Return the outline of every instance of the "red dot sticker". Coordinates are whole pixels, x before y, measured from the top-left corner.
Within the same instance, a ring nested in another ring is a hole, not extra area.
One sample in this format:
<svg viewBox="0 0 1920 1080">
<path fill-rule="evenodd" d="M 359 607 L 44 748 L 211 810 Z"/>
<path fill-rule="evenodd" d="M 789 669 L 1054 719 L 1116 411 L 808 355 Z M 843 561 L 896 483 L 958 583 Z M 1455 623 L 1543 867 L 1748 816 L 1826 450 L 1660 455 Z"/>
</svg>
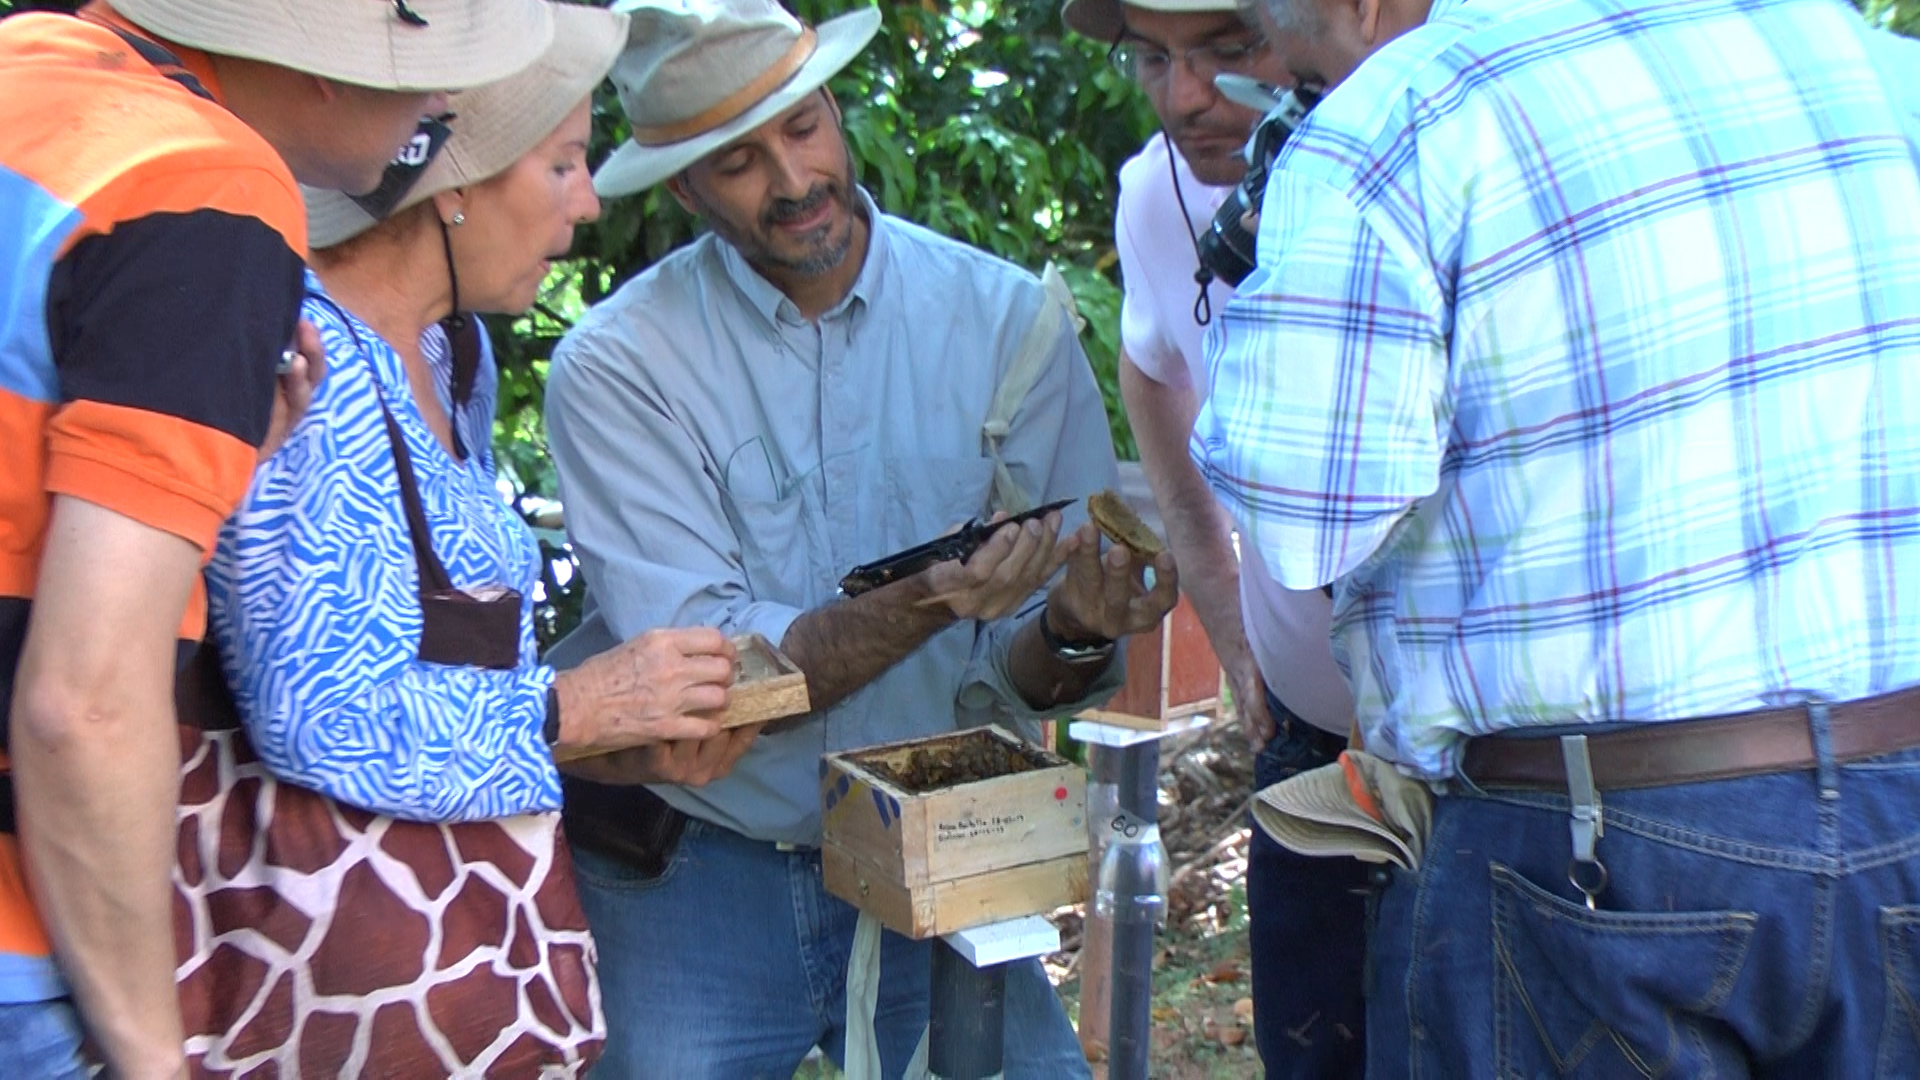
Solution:
<svg viewBox="0 0 1920 1080">
<path fill-rule="evenodd" d="M 1064 785 L 1056 788 L 1054 795 L 1056 801 L 1065 801 L 1069 794 L 1068 790 Z"/>
</svg>

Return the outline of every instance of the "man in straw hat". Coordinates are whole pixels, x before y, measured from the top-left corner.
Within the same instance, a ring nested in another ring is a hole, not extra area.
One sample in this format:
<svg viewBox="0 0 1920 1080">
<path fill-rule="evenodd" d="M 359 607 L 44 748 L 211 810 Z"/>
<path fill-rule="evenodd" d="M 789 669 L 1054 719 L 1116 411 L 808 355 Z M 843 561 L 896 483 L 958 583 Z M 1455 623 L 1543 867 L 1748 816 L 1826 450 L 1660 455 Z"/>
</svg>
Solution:
<svg viewBox="0 0 1920 1080">
<path fill-rule="evenodd" d="M 1281 589 L 1258 557 L 1241 562 L 1234 547 L 1232 522 L 1189 457 L 1188 442 L 1209 382 L 1202 334 L 1233 293 L 1230 285 L 1209 273 L 1198 280 L 1197 240 L 1247 168 L 1244 149 L 1260 114 L 1223 96 L 1213 77 L 1231 73 L 1282 86 L 1292 78 L 1259 31 L 1237 14 L 1235 0 L 1066 0 L 1061 15 L 1068 28 L 1111 46 L 1110 57 L 1146 94 L 1163 126 L 1121 170 L 1115 236 L 1125 290 L 1121 315 L 1120 389 L 1183 581 L 1226 673 L 1239 714 L 1256 748 L 1255 791 L 1335 759 L 1353 723 L 1352 699 L 1329 646 L 1331 599 L 1322 592 Z M 1255 1040 L 1270 1076 L 1326 1077 L 1359 1074 L 1363 1063 L 1364 867 L 1355 861 L 1313 859 L 1288 852 L 1256 829 L 1249 858 L 1247 882 Z"/>
<path fill-rule="evenodd" d="M 0 425 L 8 466 L 0 476 L 0 699 L 10 734 L 0 847 L 0 1056 L 10 1077 L 77 1076 L 83 1026 L 116 1077 L 169 1077 L 184 1073 L 169 906 L 178 759 L 171 694 L 175 663 L 202 634 L 205 602 L 198 572 L 224 518 L 244 492 L 275 403 L 276 367 L 290 366 L 295 407 L 315 375 L 292 350 L 307 232 L 296 180 L 357 191 L 373 189 L 423 113 L 443 109 L 445 91 L 501 78 L 535 59 L 552 33 L 549 11 L 533 0 L 120 0 L 86 5 L 78 15 L 27 13 L 0 23 L 0 281 Z"/>
<path fill-rule="evenodd" d="M 866 45 L 881 21 L 870 8 L 806 28 L 769 0 L 693 0 L 675 5 L 635 4 L 633 42 L 612 74 L 635 134 L 595 175 L 604 196 L 636 193 L 661 182 L 713 232 L 651 268 L 593 311 L 557 349 L 547 397 L 549 429 L 573 538 L 598 605 L 581 633 L 618 641 L 660 624 L 714 624 L 774 640 L 805 670 L 816 712 L 789 730 L 761 736 L 727 777 L 700 788 L 660 786 L 671 843 L 654 852 L 663 872 L 584 850 L 579 856 L 582 897 L 600 947 L 611 1034 L 604 1068 L 620 1076 L 787 1075 L 815 1043 L 840 1058 L 848 1032 L 845 981 L 857 915 L 821 885 L 820 754 L 997 720 L 1017 724 L 1076 709 L 1118 685 L 1113 639 L 1156 624 L 1175 600 L 1173 563 L 1162 556 L 1148 590 L 1143 559 L 1118 549 L 1103 556 L 1091 525 L 1062 534 L 1058 514 L 999 531 L 973 556 L 843 601 L 833 595 L 847 569 L 933 537 L 974 516 L 1088 494 L 1113 485 L 1117 475 L 1102 404 L 1070 319 L 1044 285 L 1016 267 L 887 215 L 857 186 L 838 105 L 823 84 Z M 1084 1076 L 1077 1040 L 1039 964 L 1026 961 L 1008 976 L 1008 1076 Z M 882 1070 L 900 1074 L 928 1022 L 928 947 L 887 933 L 881 946 L 876 1026 Z M 636 836 L 632 802 L 570 786 L 569 810 L 595 805 Z"/>
</svg>

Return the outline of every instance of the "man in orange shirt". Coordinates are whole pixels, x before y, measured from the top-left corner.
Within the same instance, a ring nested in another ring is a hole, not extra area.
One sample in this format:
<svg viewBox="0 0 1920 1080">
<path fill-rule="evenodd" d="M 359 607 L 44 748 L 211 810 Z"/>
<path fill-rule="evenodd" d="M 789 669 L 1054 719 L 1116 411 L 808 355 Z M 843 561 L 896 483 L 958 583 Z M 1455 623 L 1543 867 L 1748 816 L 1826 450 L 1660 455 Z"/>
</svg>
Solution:
<svg viewBox="0 0 1920 1080">
<path fill-rule="evenodd" d="M 551 13 L 538 0 L 118 0 L 66 14 L 22 14 L 0 23 L 0 456 L 0 693 L 7 767 L 0 789 L 0 1058 L 10 1078 L 85 1075 L 78 1054 L 82 1025 L 117 1077 L 184 1076 L 168 893 L 179 758 L 171 696 L 177 663 L 204 631 L 200 569 L 223 520 L 244 493 L 275 402 L 276 372 L 295 332 L 306 240 L 303 204 L 295 181 L 386 197 L 406 171 L 387 164 L 450 90 L 501 79 L 534 60 L 551 37 Z"/>
</svg>

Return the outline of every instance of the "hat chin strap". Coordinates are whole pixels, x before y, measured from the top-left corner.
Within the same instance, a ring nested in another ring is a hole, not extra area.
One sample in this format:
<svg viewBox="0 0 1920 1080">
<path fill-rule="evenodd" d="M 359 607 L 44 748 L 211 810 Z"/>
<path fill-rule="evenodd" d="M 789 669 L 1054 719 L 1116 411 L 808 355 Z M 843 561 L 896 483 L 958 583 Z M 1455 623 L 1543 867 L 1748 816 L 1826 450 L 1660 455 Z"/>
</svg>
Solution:
<svg viewBox="0 0 1920 1080">
<path fill-rule="evenodd" d="M 633 142 L 646 147 L 657 147 L 677 143 L 709 132 L 741 116 L 791 79 L 813 55 L 817 46 L 817 35 L 813 27 L 805 27 L 784 56 L 763 73 L 717 103 L 689 118 L 664 124 L 632 127 Z"/>
<path fill-rule="evenodd" d="M 457 276 L 454 257 L 451 247 L 450 230 L 445 221 L 436 214 L 435 219 L 439 226 L 443 247 L 451 295 L 451 313 L 443 321 L 450 330 L 456 330 L 464 327 L 467 319 L 460 306 Z"/>
<path fill-rule="evenodd" d="M 449 399 L 455 413 L 471 398 L 477 377 L 479 357 L 478 333 L 460 305 L 457 275 L 448 224 L 435 213 L 434 218 L 440 228 L 451 295 L 451 313 L 439 322 L 448 339 L 450 360 Z M 449 414 L 448 422 L 454 445 L 454 456 L 463 463 L 469 456 L 456 416 Z"/>
</svg>

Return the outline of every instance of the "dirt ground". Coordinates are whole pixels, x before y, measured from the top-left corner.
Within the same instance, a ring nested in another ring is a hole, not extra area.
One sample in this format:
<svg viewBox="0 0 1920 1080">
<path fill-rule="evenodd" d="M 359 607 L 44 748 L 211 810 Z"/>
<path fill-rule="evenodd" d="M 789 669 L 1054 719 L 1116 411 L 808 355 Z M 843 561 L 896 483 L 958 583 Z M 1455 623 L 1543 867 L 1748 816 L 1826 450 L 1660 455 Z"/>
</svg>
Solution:
<svg viewBox="0 0 1920 1080">
<path fill-rule="evenodd" d="M 1158 1080 L 1236 1080 L 1263 1076 L 1252 1035 L 1244 881 L 1249 834 L 1245 821 L 1252 776 L 1252 756 L 1236 721 L 1229 716 L 1206 729 L 1169 739 L 1162 745 L 1160 819 L 1170 867 L 1168 924 L 1160 936 L 1155 968 L 1151 1075 Z M 1061 931 L 1063 950 L 1044 960 L 1075 1023 L 1079 1020 L 1081 915 L 1076 907 L 1052 915 Z M 825 1062 L 809 1062 L 795 1080 L 827 1080 L 840 1074 Z M 1094 1063 L 1095 1080 L 1105 1080 L 1104 1064 Z"/>
</svg>

